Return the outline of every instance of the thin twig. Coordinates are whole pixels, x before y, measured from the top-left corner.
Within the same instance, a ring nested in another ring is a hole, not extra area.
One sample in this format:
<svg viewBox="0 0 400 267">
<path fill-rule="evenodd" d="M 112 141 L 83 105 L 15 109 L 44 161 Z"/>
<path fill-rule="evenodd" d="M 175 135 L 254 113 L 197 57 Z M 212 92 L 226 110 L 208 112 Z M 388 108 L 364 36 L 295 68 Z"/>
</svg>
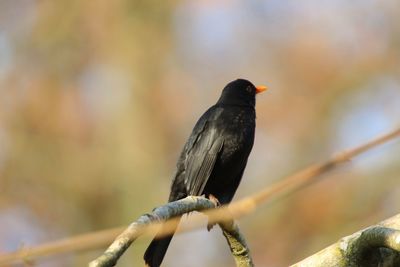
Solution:
<svg viewBox="0 0 400 267">
<path fill-rule="evenodd" d="M 123 231 L 127 227 L 119 227 L 115 228 L 104 230 L 63 239 L 47 243 L 38 246 L 32 247 L 23 247 L 19 250 L 11 253 L 0 255 L 0 266 L 9 266 L 9 265 L 19 261 L 29 261 L 39 257 L 76 251 L 81 251 L 90 249 L 103 247 L 109 244 L 117 235 Z"/>
</svg>

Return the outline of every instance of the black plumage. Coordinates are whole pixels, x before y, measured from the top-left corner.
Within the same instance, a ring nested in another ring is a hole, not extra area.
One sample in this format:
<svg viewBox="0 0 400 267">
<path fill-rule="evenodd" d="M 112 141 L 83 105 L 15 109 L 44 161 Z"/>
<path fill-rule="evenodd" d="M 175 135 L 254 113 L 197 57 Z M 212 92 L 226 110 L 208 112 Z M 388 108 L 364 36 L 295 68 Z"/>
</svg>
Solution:
<svg viewBox="0 0 400 267">
<path fill-rule="evenodd" d="M 250 81 L 239 79 L 228 84 L 223 90 L 221 96 L 216 104 L 211 107 L 200 117 L 183 149 L 177 163 L 177 170 L 172 183 L 169 202 L 178 200 L 190 195 L 204 195 L 208 197 L 212 194 L 222 205 L 230 202 L 236 192 L 246 166 L 247 160 L 253 146 L 255 130 L 255 122 L 256 116 L 255 111 L 256 93 L 264 91 L 265 87 L 255 87 Z M 173 235 L 160 238 L 155 237 L 146 251 L 144 257 L 146 264 L 151 267 L 160 266 Z"/>
</svg>

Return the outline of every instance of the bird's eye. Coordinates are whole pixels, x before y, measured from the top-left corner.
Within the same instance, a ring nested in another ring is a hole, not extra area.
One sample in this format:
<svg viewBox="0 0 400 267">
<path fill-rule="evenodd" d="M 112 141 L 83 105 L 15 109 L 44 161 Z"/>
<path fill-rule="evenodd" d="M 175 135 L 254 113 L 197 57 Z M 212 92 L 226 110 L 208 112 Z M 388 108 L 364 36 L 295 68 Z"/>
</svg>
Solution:
<svg viewBox="0 0 400 267">
<path fill-rule="evenodd" d="M 247 90 L 250 94 L 253 90 L 254 89 L 250 86 L 249 86 L 247 87 L 246 88 L 246 92 Z"/>
</svg>

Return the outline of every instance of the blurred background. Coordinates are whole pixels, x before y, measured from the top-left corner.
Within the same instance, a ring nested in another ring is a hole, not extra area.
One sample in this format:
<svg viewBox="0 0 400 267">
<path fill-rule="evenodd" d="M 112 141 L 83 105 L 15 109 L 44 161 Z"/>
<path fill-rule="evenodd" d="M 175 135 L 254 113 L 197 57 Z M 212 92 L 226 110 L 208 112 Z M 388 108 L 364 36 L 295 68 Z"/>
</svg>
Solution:
<svg viewBox="0 0 400 267">
<path fill-rule="evenodd" d="M 104 0 L 92 1 L 70 0 L 0 0 L 0 253 L 61 238 L 127 224 L 154 207 L 165 203 L 179 153 L 194 124 L 203 111 L 216 102 L 224 85 L 239 77 L 269 86 L 269 91 L 257 97 L 257 128 L 255 145 L 236 199 L 252 193 L 307 165 L 326 158 L 331 154 L 362 143 L 400 125 L 400 2 L 396 0 L 330 1 L 307 0 L 303 1 L 258 0 L 242 1 L 170 1 Z M 253 254 L 256 266 L 286 266 L 310 255 L 352 232 L 400 212 L 400 143 L 396 141 L 373 150 L 324 177 L 321 181 L 263 208 L 239 221 Z M 204 229 L 174 237 L 163 266 L 233 266 L 234 262 L 218 227 L 209 233 Z M 44 258 L 35 262 L 35 266 L 83 266 L 103 250 L 96 250 Z M 117 266 L 143 265 L 142 255 L 150 239 L 143 238 L 136 241 Z"/>
</svg>

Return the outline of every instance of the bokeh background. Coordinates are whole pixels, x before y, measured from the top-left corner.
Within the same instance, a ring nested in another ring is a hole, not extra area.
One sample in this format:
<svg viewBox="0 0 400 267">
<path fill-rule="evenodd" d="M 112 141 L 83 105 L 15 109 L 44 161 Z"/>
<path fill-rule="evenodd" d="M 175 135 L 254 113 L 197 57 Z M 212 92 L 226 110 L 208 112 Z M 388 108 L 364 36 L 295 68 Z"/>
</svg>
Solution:
<svg viewBox="0 0 400 267">
<path fill-rule="evenodd" d="M 178 155 L 197 118 L 215 102 L 226 83 L 239 77 L 270 86 L 270 91 L 257 97 L 257 129 L 255 145 L 236 199 L 252 193 L 309 164 L 323 159 L 338 151 L 360 144 L 399 125 L 400 107 L 400 2 L 396 0 L 328 1 L 313 0 L 297 1 L 265 0 L 237 1 L 145 1 L 131 0 L 97 1 L 65 0 L 0 0 L 0 252 L 6 252 L 60 238 L 127 224 L 152 208 L 165 202 Z M 248 240 L 257 266 L 286 266 L 318 251 L 341 237 L 400 211 L 400 143 L 396 141 L 371 151 L 330 174 L 317 183 L 261 209 L 239 222 Z M 219 228 L 209 233 L 204 229 L 175 237 L 165 260 L 165 266 L 234 266 L 233 262 Z M 44 258 L 35 262 L 35 266 L 83 266 L 102 251 L 96 250 Z M 142 265 L 142 255 L 149 240 L 142 237 L 123 257 L 118 266 Z"/>
</svg>

